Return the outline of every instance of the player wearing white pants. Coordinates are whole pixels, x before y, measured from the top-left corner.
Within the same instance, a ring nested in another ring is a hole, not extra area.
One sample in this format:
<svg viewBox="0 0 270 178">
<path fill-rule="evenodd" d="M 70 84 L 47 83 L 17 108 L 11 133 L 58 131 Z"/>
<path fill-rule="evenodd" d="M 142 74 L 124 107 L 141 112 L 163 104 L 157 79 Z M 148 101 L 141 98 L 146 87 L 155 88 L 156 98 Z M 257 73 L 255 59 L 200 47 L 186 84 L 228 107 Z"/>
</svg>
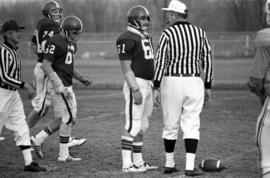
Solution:
<svg viewBox="0 0 270 178">
<path fill-rule="evenodd" d="M 136 78 L 136 82 L 137 82 L 139 87 L 142 94 L 142 103 L 139 105 L 134 104 L 134 99 L 133 99 L 131 90 L 128 85 L 126 81 L 124 84 L 123 91 L 125 98 L 125 102 L 126 104 L 125 109 L 126 121 L 125 128 L 134 138 L 138 133 L 139 132 L 144 132 L 148 129 L 149 125 L 149 119 L 151 116 L 153 108 L 153 102 L 152 85 L 152 81 L 139 78 Z"/>
<path fill-rule="evenodd" d="M 270 93 L 270 66 L 269 68 L 270 62 L 270 28 L 266 28 L 257 32 L 257 36 L 255 40 L 256 42 L 256 48 L 255 59 L 248 82 L 248 85 L 251 91 L 257 95 L 260 99 L 261 103 L 263 106 L 260 114 L 257 119 L 256 136 L 256 145 L 257 145 L 260 157 L 260 165 L 262 176 L 264 178 L 270 178 L 270 143 L 269 139 L 270 131 L 270 103 L 269 99 Z"/>
<path fill-rule="evenodd" d="M 35 81 L 36 91 L 36 97 L 32 100 L 32 104 L 34 109 L 38 114 L 41 118 L 42 117 L 45 115 L 49 108 L 51 103 L 50 102 L 50 97 L 51 96 L 47 95 L 47 89 L 48 78 L 46 78 L 45 74 L 42 68 L 42 64 L 41 62 L 37 62 L 37 63 L 34 70 Z"/>
<path fill-rule="evenodd" d="M 117 39 L 116 44 L 119 56 L 122 72 L 125 79 L 123 90 L 125 98 L 125 114 L 126 122 L 121 140 L 122 146 L 122 171 L 126 173 L 135 172 L 143 172 L 147 170 L 157 169 L 157 166 L 153 166 L 144 161 L 142 154 L 143 143 L 143 136 L 149 125 L 149 118 L 151 115 L 153 109 L 152 92 L 152 81 L 154 73 L 154 67 L 153 60 L 154 60 L 152 39 L 147 32 L 147 30 L 151 23 L 150 19 L 149 12 L 144 6 L 138 5 L 130 8 L 127 15 L 128 23 L 127 31 L 122 33 Z"/>
</svg>

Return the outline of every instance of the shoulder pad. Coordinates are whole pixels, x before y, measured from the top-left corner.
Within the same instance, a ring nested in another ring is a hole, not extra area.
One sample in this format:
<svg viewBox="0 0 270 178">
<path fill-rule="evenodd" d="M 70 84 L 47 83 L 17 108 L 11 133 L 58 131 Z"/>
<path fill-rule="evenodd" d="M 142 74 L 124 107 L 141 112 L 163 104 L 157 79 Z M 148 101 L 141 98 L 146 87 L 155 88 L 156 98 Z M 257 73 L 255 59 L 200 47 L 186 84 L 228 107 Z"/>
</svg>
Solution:
<svg viewBox="0 0 270 178">
<path fill-rule="evenodd" d="M 270 44 L 270 28 L 266 28 L 264 29 L 263 29 L 257 32 L 257 35 L 255 41 L 258 46 L 269 46 Z"/>
</svg>

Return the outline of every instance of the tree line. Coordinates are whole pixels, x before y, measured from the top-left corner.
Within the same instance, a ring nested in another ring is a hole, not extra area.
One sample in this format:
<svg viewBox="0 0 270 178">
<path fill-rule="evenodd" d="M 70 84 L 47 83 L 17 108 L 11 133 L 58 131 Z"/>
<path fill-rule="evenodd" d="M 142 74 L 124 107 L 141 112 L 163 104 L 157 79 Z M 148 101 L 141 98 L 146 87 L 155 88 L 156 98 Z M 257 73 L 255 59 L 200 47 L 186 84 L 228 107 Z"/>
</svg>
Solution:
<svg viewBox="0 0 270 178">
<path fill-rule="evenodd" d="M 63 8 L 64 15 L 76 15 L 82 19 L 85 32 L 118 32 L 124 30 L 127 24 L 127 19 L 126 17 L 128 9 L 134 5 L 140 4 L 146 6 L 149 10 L 151 14 L 152 26 L 152 30 L 155 32 L 162 31 L 165 26 L 165 15 L 161 8 L 168 6 L 170 0 L 57 0 Z M 189 21 L 194 24 L 202 27 L 207 31 L 215 32 L 226 31 L 257 31 L 265 26 L 264 20 L 263 7 L 266 0 L 181 0 L 187 4 L 189 11 Z M 0 18 L 2 22 L 8 19 L 15 19 L 26 27 L 26 31 L 29 32 L 33 31 L 36 23 L 41 17 L 41 6 L 44 0 L 35 1 L 29 0 L 31 1 L 19 1 L 15 3 L 0 3 Z"/>
</svg>

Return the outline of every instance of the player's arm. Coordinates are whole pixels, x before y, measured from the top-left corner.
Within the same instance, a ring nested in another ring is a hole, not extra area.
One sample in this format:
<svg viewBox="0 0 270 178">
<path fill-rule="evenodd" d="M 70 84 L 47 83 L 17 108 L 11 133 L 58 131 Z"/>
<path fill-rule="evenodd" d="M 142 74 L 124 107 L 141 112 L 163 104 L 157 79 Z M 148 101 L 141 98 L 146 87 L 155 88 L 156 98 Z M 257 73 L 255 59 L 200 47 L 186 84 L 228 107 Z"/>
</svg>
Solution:
<svg viewBox="0 0 270 178">
<path fill-rule="evenodd" d="M 120 61 L 122 73 L 123 73 L 124 78 L 128 85 L 131 90 L 133 97 L 135 101 L 133 102 L 136 104 L 141 104 L 142 102 L 142 94 L 140 90 L 139 86 L 136 80 L 135 75 L 131 68 L 131 60 L 124 60 Z"/>
<path fill-rule="evenodd" d="M 92 83 L 92 81 L 89 77 L 85 76 L 82 74 L 76 69 L 74 69 L 73 72 L 73 77 L 85 85 L 88 86 Z"/>
<path fill-rule="evenodd" d="M 133 40 L 127 39 L 123 39 L 118 41 L 117 42 L 117 49 L 119 56 L 121 68 L 124 78 L 128 85 L 133 95 L 134 101 L 135 99 L 135 104 L 141 104 L 142 102 L 142 94 L 141 94 L 139 86 L 136 80 L 135 74 L 131 68 L 132 59 L 132 55 L 135 47 L 135 43 Z"/>
</svg>

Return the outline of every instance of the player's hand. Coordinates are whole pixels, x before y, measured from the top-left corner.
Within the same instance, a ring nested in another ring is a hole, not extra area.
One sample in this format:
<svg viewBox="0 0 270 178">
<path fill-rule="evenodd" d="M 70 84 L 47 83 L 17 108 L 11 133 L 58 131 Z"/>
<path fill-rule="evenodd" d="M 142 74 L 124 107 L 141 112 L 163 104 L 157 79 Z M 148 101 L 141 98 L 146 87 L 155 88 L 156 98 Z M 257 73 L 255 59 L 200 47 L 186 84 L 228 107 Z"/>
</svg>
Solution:
<svg viewBox="0 0 270 178">
<path fill-rule="evenodd" d="M 209 89 L 205 89 L 204 103 L 204 105 L 210 104 L 209 103 L 211 99 L 211 90 Z"/>
<path fill-rule="evenodd" d="M 153 92 L 154 106 L 159 107 L 161 103 L 160 90 L 156 89 L 155 88 Z"/>
<path fill-rule="evenodd" d="M 142 94 L 140 90 L 138 89 L 139 90 L 132 91 L 133 99 L 134 97 L 134 102 L 136 105 L 140 105 L 142 102 Z"/>
<path fill-rule="evenodd" d="M 28 99 L 33 99 L 35 95 L 35 91 L 34 87 L 32 87 L 29 83 L 25 83 L 24 87 L 27 89 L 28 97 Z"/>
<path fill-rule="evenodd" d="M 86 86 L 90 86 L 92 83 L 92 79 L 91 78 L 87 76 L 83 76 L 81 80 L 79 81 L 82 83 Z"/>
</svg>

